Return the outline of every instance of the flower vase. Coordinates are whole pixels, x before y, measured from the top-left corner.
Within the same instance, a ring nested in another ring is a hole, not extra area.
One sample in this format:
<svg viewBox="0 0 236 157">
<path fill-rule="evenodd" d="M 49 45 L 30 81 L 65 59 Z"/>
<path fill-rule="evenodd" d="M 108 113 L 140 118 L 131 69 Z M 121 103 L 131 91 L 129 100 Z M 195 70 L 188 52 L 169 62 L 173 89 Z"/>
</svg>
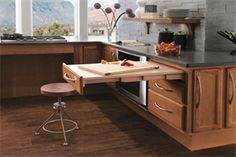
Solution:
<svg viewBox="0 0 236 157">
<path fill-rule="evenodd" d="M 111 42 L 112 40 L 112 34 L 108 33 L 107 38 L 108 42 Z"/>
<path fill-rule="evenodd" d="M 113 30 L 111 33 L 111 30 L 108 30 L 107 33 L 107 38 L 108 42 L 112 42 L 113 40 Z"/>
<path fill-rule="evenodd" d="M 112 30 L 107 30 L 107 38 L 108 42 L 116 41 L 117 33 L 117 27 L 116 27 L 111 31 Z"/>
</svg>

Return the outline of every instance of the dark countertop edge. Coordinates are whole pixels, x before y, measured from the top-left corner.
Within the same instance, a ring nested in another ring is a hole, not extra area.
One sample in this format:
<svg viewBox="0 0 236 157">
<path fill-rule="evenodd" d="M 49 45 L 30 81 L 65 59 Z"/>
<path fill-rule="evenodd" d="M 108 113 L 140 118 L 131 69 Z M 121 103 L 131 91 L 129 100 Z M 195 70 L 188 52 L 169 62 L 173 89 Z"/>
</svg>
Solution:
<svg viewBox="0 0 236 157">
<path fill-rule="evenodd" d="M 14 42 L 10 43 L 0 43 L 0 45 L 19 45 L 34 44 L 69 44 L 84 43 L 101 43 L 101 41 L 74 41 L 60 42 L 54 41 L 56 42 L 29 42 L 15 43 Z"/>
<path fill-rule="evenodd" d="M 16 45 L 33 44 L 68 44 L 85 43 L 100 43 L 102 44 L 111 46 L 119 49 L 125 51 L 139 55 L 143 55 L 149 57 L 149 58 L 158 59 L 165 61 L 182 66 L 182 67 L 191 68 L 203 67 L 212 66 L 210 67 L 217 66 L 225 66 L 236 65 L 236 62 L 230 62 L 224 63 L 226 62 L 218 63 L 184 63 L 180 61 L 165 57 L 166 56 L 151 55 L 137 51 L 138 50 L 132 50 L 131 48 L 124 46 L 116 44 L 116 42 L 98 41 L 93 40 L 95 41 L 85 40 L 87 41 L 76 41 L 58 42 L 38 42 L 15 43 L 0 43 L 0 45 Z"/>
<path fill-rule="evenodd" d="M 213 67 L 218 66 L 227 66 L 236 65 L 236 61 L 234 62 L 230 62 L 214 63 L 184 63 L 178 60 L 173 60 L 175 59 L 168 58 L 164 56 L 153 55 L 145 54 L 144 53 L 133 50 L 128 47 L 123 46 L 115 44 L 116 43 L 103 43 L 111 46 L 112 46 L 121 50 L 126 51 L 139 55 L 144 55 L 150 58 L 157 59 L 157 60 L 159 59 L 165 61 L 182 66 L 183 67 L 190 68 L 205 67 L 209 66 Z"/>
</svg>

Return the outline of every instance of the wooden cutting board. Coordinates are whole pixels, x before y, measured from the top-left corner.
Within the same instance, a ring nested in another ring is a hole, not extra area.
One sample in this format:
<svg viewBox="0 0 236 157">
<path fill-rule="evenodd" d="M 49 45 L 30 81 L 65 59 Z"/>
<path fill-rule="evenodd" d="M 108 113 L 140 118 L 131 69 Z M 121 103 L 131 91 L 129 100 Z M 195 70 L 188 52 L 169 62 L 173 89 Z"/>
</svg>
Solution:
<svg viewBox="0 0 236 157">
<path fill-rule="evenodd" d="M 145 70 L 158 69 L 159 68 L 157 64 L 154 64 L 150 62 L 142 63 L 144 62 L 132 61 L 127 61 L 135 65 L 131 66 L 122 66 L 119 64 L 103 64 L 99 63 L 91 64 L 87 64 L 79 65 L 80 70 L 81 69 L 95 73 L 106 76 L 109 75 L 120 74 L 132 72 L 141 71 Z"/>
</svg>

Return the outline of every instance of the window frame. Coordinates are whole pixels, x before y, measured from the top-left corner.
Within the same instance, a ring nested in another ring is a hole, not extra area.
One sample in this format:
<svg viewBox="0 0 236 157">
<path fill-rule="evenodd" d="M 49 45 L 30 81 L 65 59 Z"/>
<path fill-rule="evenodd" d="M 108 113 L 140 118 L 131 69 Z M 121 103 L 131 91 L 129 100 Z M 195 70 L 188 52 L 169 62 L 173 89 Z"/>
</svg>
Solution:
<svg viewBox="0 0 236 157">
<path fill-rule="evenodd" d="M 33 33 L 33 21 L 32 16 L 33 18 L 32 9 L 32 0 L 15 0 L 16 4 L 16 31 L 17 33 L 21 33 L 24 35 L 32 35 Z M 81 40 L 85 40 L 88 39 L 87 26 L 87 10 L 88 0 L 75 0 L 74 17 L 74 37 L 75 37 Z"/>
</svg>

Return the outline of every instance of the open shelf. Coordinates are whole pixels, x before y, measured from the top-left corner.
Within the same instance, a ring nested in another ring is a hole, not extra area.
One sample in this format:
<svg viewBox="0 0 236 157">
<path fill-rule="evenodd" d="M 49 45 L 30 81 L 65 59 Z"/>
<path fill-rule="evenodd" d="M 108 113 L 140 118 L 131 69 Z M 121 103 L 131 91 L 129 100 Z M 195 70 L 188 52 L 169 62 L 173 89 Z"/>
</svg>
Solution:
<svg viewBox="0 0 236 157">
<path fill-rule="evenodd" d="M 200 22 L 201 18 L 160 18 L 156 19 L 140 18 L 124 18 L 124 20 L 129 21 L 138 22 L 142 22 L 146 23 L 146 33 L 149 34 L 150 32 L 150 26 L 152 23 L 163 24 L 185 24 L 187 26 L 188 30 L 188 35 L 191 37 L 193 37 L 193 33 L 194 25 L 199 24 L 200 24 Z"/>
</svg>

